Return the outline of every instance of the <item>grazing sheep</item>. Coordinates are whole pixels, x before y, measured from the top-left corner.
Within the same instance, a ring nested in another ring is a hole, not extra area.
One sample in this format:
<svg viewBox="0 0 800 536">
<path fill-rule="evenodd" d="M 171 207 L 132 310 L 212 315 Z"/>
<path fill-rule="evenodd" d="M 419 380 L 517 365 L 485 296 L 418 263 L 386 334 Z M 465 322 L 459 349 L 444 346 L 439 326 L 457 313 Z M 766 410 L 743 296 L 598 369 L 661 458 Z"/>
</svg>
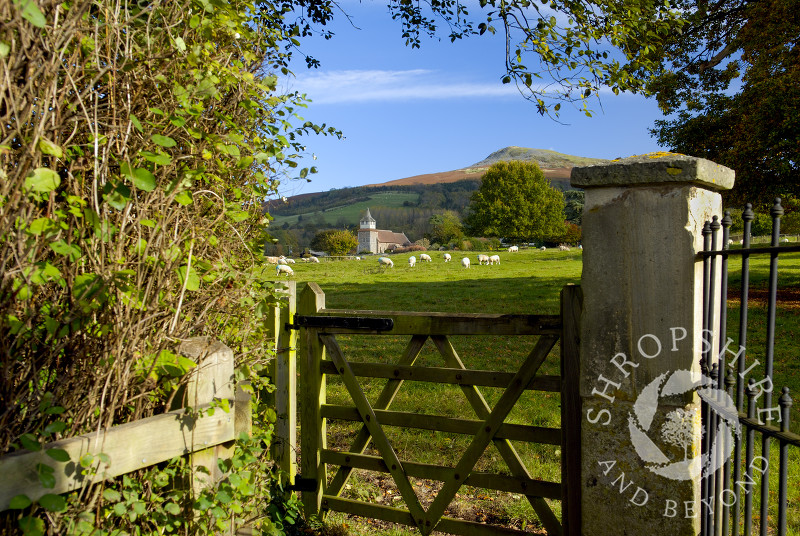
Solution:
<svg viewBox="0 0 800 536">
<path fill-rule="evenodd" d="M 393 261 L 387 257 L 381 257 L 378 259 L 378 263 L 382 266 L 387 266 L 391 268 L 393 268 Z"/>
<path fill-rule="evenodd" d="M 443 256 L 444 258 L 444 262 L 448 262 L 451 261 L 451 256 L 449 253 L 445 253 Z"/>
<path fill-rule="evenodd" d="M 309 262 L 318 263 L 320 263 L 319 259 L 315 256 L 311 256 L 313 257 L 310 257 Z"/>
<path fill-rule="evenodd" d="M 508 248 L 508 252 L 518 252 L 519 250 L 518 246 L 511 246 Z"/>
<path fill-rule="evenodd" d="M 547 250 L 546 249 L 546 247 L 545 246 L 541 246 L 540 250 L 543 251 Z"/>
<path fill-rule="evenodd" d="M 783 240 L 784 243 L 788 243 L 789 241 L 789 240 L 786 236 Z"/>
<path fill-rule="evenodd" d="M 498 264 L 500 264 L 500 259 L 499 255 L 493 255 L 489 257 L 489 261 L 491 265 Z"/>
<path fill-rule="evenodd" d="M 417 260 L 415 256 L 411 256 L 408 260 L 409 264 L 410 267 L 414 267 L 416 263 L 416 259 Z"/>
<path fill-rule="evenodd" d="M 283 273 L 287 275 L 287 277 L 291 275 L 293 275 L 293 269 L 287 265 L 283 264 L 278 264 L 276 268 L 277 268 L 276 275 L 279 275 Z"/>
<path fill-rule="evenodd" d="M 564 245 L 561 245 L 557 248 L 561 251 L 570 251 L 570 249 L 568 246 Z"/>
<path fill-rule="evenodd" d="M 489 265 L 490 263 L 489 256 L 484 254 L 479 254 L 478 256 L 479 264 L 482 265 L 484 264 Z"/>
<path fill-rule="evenodd" d="M 465 268 L 470 268 L 470 260 L 468 257 L 464 257 L 461 262 L 462 266 Z"/>
<path fill-rule="evenodd" d="M 360 256 L 356 256 L 355 259 L 356 261 L 360 261 L 361 259 L 361 257 Z"/>
<path fill-rule="evenodd" d="M 267 256 L 266 259 L 267 262 L 271 264 L 279 264 L 280 261 L 278 257 L 272 256 Z"/>
<path fill-rule="evenodd" d="M 430 255 L 423 253 L 424 254 L 420 254 L 420 261 L 423 261 L 432 262 Z"/>
</svg>

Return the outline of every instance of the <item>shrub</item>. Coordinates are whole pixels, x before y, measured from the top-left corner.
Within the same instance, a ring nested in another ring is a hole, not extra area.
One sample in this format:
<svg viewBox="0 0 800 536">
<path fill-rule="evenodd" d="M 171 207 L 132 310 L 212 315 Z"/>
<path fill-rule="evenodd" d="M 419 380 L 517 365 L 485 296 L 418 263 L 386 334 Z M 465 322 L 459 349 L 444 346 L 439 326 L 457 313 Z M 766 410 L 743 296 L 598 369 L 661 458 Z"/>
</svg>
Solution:
<svg viewBox="0 0 800 536">
<path fill-rule="evenodd" d="M 193 364 L 176 356 L 176 342 L 199 334 L 219 339 L 248 361 L 239 363 L 238 377 L 257 379 L 271 356 L 261 341 L 265 338 L 263 317 L 275 299 L 271 293 L 275 268 L 259 266 L 265 237 L 261 204 L 293 166 L 302 150 L 301 136 L 307 132 L 331 132 L 308 122 L 297 128 L 287 121 L 303 98 L 278 92 L 271 72 L 285 70 L 287 36 L 280 14 L 261 11 L 251 0 L 209 3 L 198 0 L 140 3 L 117 0 L 77 0 L 70 2 L 12 2 L 0 10 L 6 15 L 24 7 L 24 14 L 4 18 L 0 36 L 2 89 L 0 116 L 4 127 L 0 150 L 0 253 L 4 266 L 0 289 L 0 353 L 5 380 L 0 383 L 0 454 L 148 416 L 166 409 L 183 373 Z M 103 529 L 128 526 L 123 518 L 109 517 L 95 490 L 82 495 L 88 502 L 62 510 L 23 516 L 23 524 L 57 534 L 83 515 L 87 524 L 102 519 Z M 127 477 L 146 487 L 145 476 Z M 213 506 L 231 511 L 220 501 Z"/>
</svg>

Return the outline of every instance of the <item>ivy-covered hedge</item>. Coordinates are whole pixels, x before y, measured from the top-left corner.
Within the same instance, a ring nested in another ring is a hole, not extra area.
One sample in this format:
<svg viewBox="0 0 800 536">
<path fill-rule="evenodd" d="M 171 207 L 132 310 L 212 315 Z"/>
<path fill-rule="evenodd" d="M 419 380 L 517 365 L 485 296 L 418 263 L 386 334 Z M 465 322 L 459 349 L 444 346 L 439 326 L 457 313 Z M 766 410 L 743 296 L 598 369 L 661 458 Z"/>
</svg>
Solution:
<svg viewBox="0 0 800 536">
<path fill-rule="evenodd" d="M 0 105 L 0 368 L 0 455 L 160 412 L 167 408 L 178 381 L 194 364 L 174 352 L 179 341 L 198 334 L 217 338 L 235 350 L 240 378 L 256 378 L 270 357 L 263 343 L 261 316 L 271 301 L 272 270 L 260 268 L 266 217 L 261 210 L 263 200 L 275 192 L 280 178 L 310 173 L 296 168 L 303 133 L 338 133 L 299 119 L 295 111 L 304 105 L 303 96 L 278 92 L 275 73 L 287 70 L 286 44 L 292 45 L 280 7 L 246 0 L 76 0 L 65 2 L 14 0 L 0 4 Z M 3 514 L 4 525 L 31 533 L 62 533 L 78 519 L 113 532 L 115 507 L 131 498 L 137 484 L 146 487 L 151 498 L 154 489 L 134 474 L 118 493 L 84 492 L 81 502 L 58 500 L 26 506 L 23 498 L 14 504 L 21 509 Z M 186 524 L 169 524 L 167 532 L 191 532 Z M 154 527 L 159 524 L 135 523 L 127 513 L 129 526 Z M 268 434 L 269 422 L 261 422 L 260 438 Z"/>
</svg>

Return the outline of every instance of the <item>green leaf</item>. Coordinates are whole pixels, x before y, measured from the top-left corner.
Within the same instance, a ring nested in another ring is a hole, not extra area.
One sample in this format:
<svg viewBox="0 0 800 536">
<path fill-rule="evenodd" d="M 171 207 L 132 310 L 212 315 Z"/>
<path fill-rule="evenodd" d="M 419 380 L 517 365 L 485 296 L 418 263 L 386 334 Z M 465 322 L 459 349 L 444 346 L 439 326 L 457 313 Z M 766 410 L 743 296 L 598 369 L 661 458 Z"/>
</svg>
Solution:
<svg viewBox="0 0 800 536">
<path fill-rule="evenodd" d="M 24 434 L 19 438 L 21 443 L 24 448 L 30 451 L 40 451 L 42 447 L 36 437 L 32 434 Z"/>
<path fill-rule="evenodd" d="M 106 501 L 113 502 L 117 502 L 122 498 L 119 492 L 113 489 L 105 489 L 103 492 L 103 497 Z"/>
<path fill-rule="evenodd" d="M 156 185 L 156 178 L 150 171 L 145 168 L 135 168 L 132 179 L 135 187 L 141 190 L 149 192 L 155 189 Z"/>
<path fill-rule="evenodd" d="M 60 159 L 63 155 L 63 151 L 59 146 L 52 142 L 44 138 L 40 138 L 38 144 L 39 146 L 39 150 L 45 154 L 52 155 Z"/>
<path fill-rule="evenodd" d="M 46 18 L 37 5 L 36 0 L 16 0 L 15 2 L 17 9 L 21 10 L 23 19 L 28 20 L 30 23 L 39 28 L 44 28 L 46 25 Z"/>
<path fill-rule="evenodd" d="M 26 508 L 32 504 L 32 502 L 25 494 L 21 494 L 13 497 L 9 502 L 8 509 L 22 509 Z"/>
<path fill-rule="evenodd" d="M 157 134 L 151 135 L 151 140 L 155 143 L 159 145 L 167 148 L 176 146 L 176 141 L 170 137 Z"/>
<path fill-rule="evenodd" d="M 7 57 L 10 51 L 10 45 L 4 42 L 0 41 L 0 59 L 3 59 Z"/>
<path fill-rule="evenodd" d="M 56 421 L 49 424 L 45 427 L 44 431 L 46 434 L 50 434 L 59 433 L 66 429 L 66 423 L 60 421 Z"/>
<path fill-rule="evenodd" d="M 182 285 L 185 283 L 187 290 L 194 291 L 198 290 L 200 287 L 200 280 L 198 275 L 194 268 L 192 267 L 188 269 L 188 279 L 187 276 L 187 266 L 185 265 L 178 268 L 177 272 L 180 279 Z"/>
<path fill-rule="evenodd" d="M 177 37 L 174 41 L 177 48 L 179 50 L 182 52 L 185 52 L 187 48 L 185 42 L 181 37 Z"/>
<path fill-rule="evenodd" d="M 50 244 L 51 249 L 58 254 L 69 257 L 70 261 L 74 262 L 79 259 L 82 255 L 82 250 L 77 245 L 69 244 L 62 240 L 58 240 Z"/>
<path fill-rule="evenodd" d="M 47 193 L 53 191 L 60 185 L 61 179 L 57 172 L 47 168 L 36 168 L 31 174 L 26 177 L 23 186 L 24 191 L 31 191 L 41 193 Z"/>
<path fill-rule="evenodd" d="M 43 487 L 50 489 L 54 488 L 56 481 L 54 475 L 54 471 L 53 467 L 45 464 L 40 463 L 36 465 L 36 467 L 39 481 Z"/>
<path fill-rule="evenodd" d="M 146 506 L 144 502 L 140 501 L 136 501 L 131 505 L 134 512 L 135 512 L 139 515 L 143 515 L 146 511 Z"/>
<path fill-rule="evenodd" d="M 38 503 L 44 508 L 49 511 L 54 512 L 60 512 L 65 510 L 67 506 L 65 499 L 61 495 L 53 494 L 46 494 L 39 498 Z"/>
<path fill-rule="evenodd" d="M 143 156 L 147 160 L 156 164 L 161 165 L 168 165 L 172 160 L 171 156 L 161 152 L 157 153 L 142 150 L 139 154 Z"/>
<path fill-rule="evenodd" d="M 176 516 L 180 515 L 181 511 L 181 509 L 179 505 L 173 502 L 169 502 L 164 506 L 164 510 L 168 512 L 170 514 Z"/>
<path fill-rule="evenodd" d="M 43 520 L 32 516 L 27 516 L 19 519 L 19 526 L 24 536 L 43 536 L 45 532 L 45 526 Z"/>
<path fill-rule="evenodd" d="M 175 200 L 178 203 L 184 206 L 189 205 L 193 203 L 193 199 L 189 191 L 184 190 L 176 195 Z"/>
<path fill-rule="evenodd" d="M 143 131 L 143 128 L 141 123 L 138 118 L 133 114 L 129 114 L 129 118 L 136 129 L 141 132 Z"/>
<path fill-rule="evenodd" d="M 70 462 L 70 456 L 65 450 L 56 448 L 46 449 L 46 454 L 55 460 L 61 462 Z"/>
</svg>

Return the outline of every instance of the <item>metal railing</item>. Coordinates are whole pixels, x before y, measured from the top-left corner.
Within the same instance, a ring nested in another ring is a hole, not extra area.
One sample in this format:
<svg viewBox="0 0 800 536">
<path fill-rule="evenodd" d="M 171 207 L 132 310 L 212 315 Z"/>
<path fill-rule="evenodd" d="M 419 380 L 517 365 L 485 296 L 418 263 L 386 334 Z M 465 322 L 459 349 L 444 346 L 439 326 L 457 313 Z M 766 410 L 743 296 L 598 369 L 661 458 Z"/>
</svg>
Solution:
<svg viewBox="0 0 800 536">
<path fill-rule="evenodd" d="M 755 215 L 749 203 L 742 214 L 743 225 L 741 248 L 729 249 L 732 220 L 728 211 L 720 222 L 717 216 L 703 226 L 704 250 L 700 255 L 704 264 L 703 322 L 704 342 L 701 369 L 704 375 L 711 377 L 736 406 L 740 433 L 719 438 L 724 417 L 715 410 L 715 401 L 703 400 L 701 406 L 704 435 L 701 447 L 706 461 L 715 456 L 719 463 L 706 465 L 720 468 L 701 477 L 701 534 L 705 536 L 751 535 L 756 525 L 761 536 L 769 534 L 787 535 L 789 446 L 800 447 L 800 436 L 790 431 L 792 401 L 788 387 L 783 387 L 777 406 L 773 406 L 773 378 L 778 280 L 778 259 L 780 254 L 800 252 L 800 245 L 781 244 L 780 219 L 783 213 L 779 198 L 771 209 L 772 231 L 768 247 L 751 247 L 751 225 Z M 750 259 L 752 255 L 770 255 L 769 268 L 763 377 L 756 382 L 753 371 L 760 364 L 757 359 L 747 368 L 748 302 L 750 291 Z M 737 352 L 730 349 L 733 340 L 728 337 L 728 258 L 741 257 L 741 276 L 740 307 Z M 773 441 L 777 441 L 779 449 L 778 460 L 777 518 L 773 527 L 769 526 L 770 487 L 770 455 Z M 759 512 L 755 520 L 753 512 L 756 486 L 758 490 Z M 761 451 L 756 455 L 756 433 L 761 435 Z M 715 340 L 720 351 L 717 356 L 712 355 Z M 731 437 L 734 445 L 726 444 Z M 774 421 L 780 426 L 768 424 Z"/>
</svg>

